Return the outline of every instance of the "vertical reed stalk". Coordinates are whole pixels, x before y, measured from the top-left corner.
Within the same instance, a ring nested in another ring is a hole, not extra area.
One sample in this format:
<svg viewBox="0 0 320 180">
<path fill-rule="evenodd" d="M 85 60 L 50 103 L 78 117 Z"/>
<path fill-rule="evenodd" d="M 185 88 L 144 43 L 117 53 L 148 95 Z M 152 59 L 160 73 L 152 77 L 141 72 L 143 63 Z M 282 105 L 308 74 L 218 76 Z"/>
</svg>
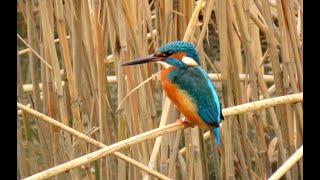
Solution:
<svg viewBox="0 0 320 180">
<path fill-rule="evenodd" d="M 54 42 L 52 27 L 53 22 L 49 20 L 49 15 L 52 10 L 51 3 L 40 1 L 39 3 L 40 11 L 42 18 L 41 18 L 44 41 L 48 52 L 48 58 L 50 58 L 53 71 L 53 81 L 58 89 L 53 88 L 53 89 L 57 95 L 59 110 L 60 115 L 62 123 L 68 125 L 69 123 L 67 119 L 64 102 L 63 95 L 62 83 L 61 79 L 60 70 L 58 59 Z M 71 149 L 71 141 L 70 137 L 67 133 L 64 139 L 62 141 L 69 152 L 60 152 L 63 153 L 67 153 L 69 157 L 73 157 L 73 152 Z M 54 144 L 55 148 L 53 146 L 53 152 L 59 152 L 58 149 L 60 143 L 59 142 L 58 130 L 53 126 L 53 138 L 55 138 Z M 54 118 L 56 118 L 55 113 L 57 112 L 53 104 L 51 111 Z M 60 163 L 64 158 L 60 156 L 61 159 L 58 158 L 55 160 L 55 164 Z M 60 178 L 65 178 L 67 174 L 63 174 L 65 175 L 57 176 Z M 51 101 L 53 100 L 53 93 L 50 98 L 52 98 Z M 53 155 L 55 157 L 59 157 L 57 156 Z"/>
</svg>

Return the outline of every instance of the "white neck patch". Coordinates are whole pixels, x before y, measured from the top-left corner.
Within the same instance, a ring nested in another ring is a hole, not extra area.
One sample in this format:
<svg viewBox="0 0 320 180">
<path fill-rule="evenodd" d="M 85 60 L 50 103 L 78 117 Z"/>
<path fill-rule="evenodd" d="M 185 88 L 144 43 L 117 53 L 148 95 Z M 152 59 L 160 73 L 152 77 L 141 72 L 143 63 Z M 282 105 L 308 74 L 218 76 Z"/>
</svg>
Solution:
<svg viewBox="0 0 320 180">
<path fill-rule="evenodd" d="M 198 66 L 199 65 L 194 59 L 190 57 L 185 56 L 182 58 L 182 62 L 189 66 Z"/>
</svg>

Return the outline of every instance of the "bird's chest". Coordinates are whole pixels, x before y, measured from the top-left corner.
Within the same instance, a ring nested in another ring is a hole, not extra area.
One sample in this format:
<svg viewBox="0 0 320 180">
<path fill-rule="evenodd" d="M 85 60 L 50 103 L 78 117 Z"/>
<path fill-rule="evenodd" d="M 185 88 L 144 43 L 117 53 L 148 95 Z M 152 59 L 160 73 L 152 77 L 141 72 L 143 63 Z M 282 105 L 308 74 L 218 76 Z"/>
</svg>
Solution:
<svg viewBox="0 0 320 180">
<path fill-rule="evenodd" d="M 183 73 L 172 73 L 173 69 L 173 67 L 169 67 L 171 68 L 163 69 L 161 72 L 161 81 L 164 92 L 165 91 L 166 95 L 176 106 L 179 110 L 187 119 L 190 123 L 196 125 L 201 126 L 205 126 L 205 124 L 201 120 L 197 113 L 197 104 L 187 91 L 183 90 L 173 82 L 175 78 L 179 78 Z"/>
<path fill-rule="evenodd" d="M 180 73 L 181 72 L 177 72 L 177 70 L 173 67 L 168 67 L 170 68 L 163 69 L 161 72 L 161 80 L 162 86 L 166 94 L 169 98 L 171 100 L 178 106 L 182 103 L 182 99 L 186 99 L 187 93 L 184 91 L 174 82 L 178 77 Z M 185 98 L 180 98 L 183 96 Z M 187 99 L 189 99 L 188 97 Z"/>
<path fill-rule="evenodd" d="M 191 68 L 187 69 L 183 69 L 172 67 L 168 67 L 170 68 L 163 69 L 161 72 L 161 81 L 163 88 L 167 95 L 170 99 L 178 99 L 176 101 L 182 101 L 182 99 L 177 98 L 183 96 L 184 98 L 183 99 L 188 99 L 189 101 L 193 101 L 194 99 L 194 89 L 198 88 L 198 86 L 194 84 L 194 80 L 192 75 L 192 70 Z"/>
</svg>

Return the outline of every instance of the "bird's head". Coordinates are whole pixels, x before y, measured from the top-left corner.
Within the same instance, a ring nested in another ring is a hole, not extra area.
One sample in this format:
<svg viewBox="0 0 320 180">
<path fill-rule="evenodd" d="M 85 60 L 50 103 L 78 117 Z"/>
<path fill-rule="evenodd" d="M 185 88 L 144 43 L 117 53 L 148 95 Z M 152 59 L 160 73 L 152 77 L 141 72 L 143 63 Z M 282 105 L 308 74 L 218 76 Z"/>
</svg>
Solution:
<svg viewBox="0 0 320 180">
<path fill-rule="evenodd" d="M 125 66 L 139 64 L 151 62 L 156 62 L 161 64 L 166 68 L 173 66 L 175 67 L 186 68 L 192 66 L 199 66 L 200 64 L 200 60 L 197 52 L 195 47 L 192 43 L 188 42 L 180 41 L 173 41 L 162 46 L 154 53 L 150 55 L 132 60 L 126 63 L 122 64 L 122 66 Z"/>
</svg>

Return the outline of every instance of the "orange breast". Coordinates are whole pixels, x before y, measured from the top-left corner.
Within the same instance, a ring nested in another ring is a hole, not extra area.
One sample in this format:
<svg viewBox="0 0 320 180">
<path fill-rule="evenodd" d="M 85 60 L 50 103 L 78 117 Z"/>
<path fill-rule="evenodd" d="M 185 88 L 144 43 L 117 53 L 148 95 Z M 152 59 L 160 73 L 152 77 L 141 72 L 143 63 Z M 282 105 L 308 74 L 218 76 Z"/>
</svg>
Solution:
<svg viewBox="0 0 320 180">
<path fill-rule="evenodd" d="M 174 69 L 174 67 L 170 67 L 161 71 L 161 80 L 162 86 L 167 96 L 176 106 L 182 114 L 186 117 L 187 121 L 193 125 L 197 125 L 201 127 L 207 127 L 206 123 L 203 122 L 197 113 L 197 108 L 196 104 L 192 101 L 192 98 L 188 95 L 186 91 L 182 90 L 178 87 L 169 81 L 167 78 L 168 73 Z"/>
</svg>

